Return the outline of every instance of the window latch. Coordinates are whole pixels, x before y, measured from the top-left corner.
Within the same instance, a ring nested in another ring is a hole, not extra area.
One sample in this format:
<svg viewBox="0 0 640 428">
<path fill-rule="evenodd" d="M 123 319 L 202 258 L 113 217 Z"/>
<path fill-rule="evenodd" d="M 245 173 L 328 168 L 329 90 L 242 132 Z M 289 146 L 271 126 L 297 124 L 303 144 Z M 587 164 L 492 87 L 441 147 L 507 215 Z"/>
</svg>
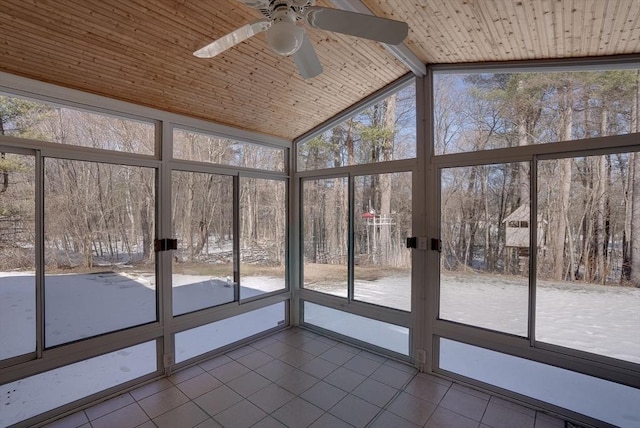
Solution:
<svg viewBox="0 0 640 428">
<path fill-rule="evenodd" d="M 154 240 L 154 248 L 155 252 L 159 252 L 171 250 L 176 250 L 177 248 L 177 239 L 170 239 L 164 238 L 166 239 L 158 239 Z"/>
<path fill-rule="evenodd" d="M 408 248 L 412 248 L 420 250 L 427 250 L 427 238 L 425 237 L 408 237 L 406 247 Z"/>
</svg>

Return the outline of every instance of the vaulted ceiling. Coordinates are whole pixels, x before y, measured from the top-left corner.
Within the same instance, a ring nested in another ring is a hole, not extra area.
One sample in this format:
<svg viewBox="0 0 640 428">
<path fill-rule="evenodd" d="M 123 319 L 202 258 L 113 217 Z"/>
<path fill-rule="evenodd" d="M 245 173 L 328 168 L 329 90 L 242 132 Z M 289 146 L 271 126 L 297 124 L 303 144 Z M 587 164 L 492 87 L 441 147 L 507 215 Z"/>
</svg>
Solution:
<svg viewBox="0 0 640 428">
<path fill-rule="evenodd" d="M 258 11 L 232 0 L 0 0 L 0 70 L 10 73 L 118 99 L 291 140 L 407 73 L 409 69 L 379 43 L 315 29 L 307 29 L 325 71 L 314 79 L 302 80 L 292 59 L 278 56 L 268 48 L 263 33 L 211 59 L 198 59 L 191 53 L 211 41 L 247 23 L 262 17 Z M 376 15 L 406 21 L 410 29 L 405 44 L 422 63 L 429 64 L 604 56 L 640 53 L 640 1 L 636 0 L 353 0 L 359 7 L 365 6 Z M 318 5 L 334 7 L 332 3 L 322 0 Z"/>
</svg>

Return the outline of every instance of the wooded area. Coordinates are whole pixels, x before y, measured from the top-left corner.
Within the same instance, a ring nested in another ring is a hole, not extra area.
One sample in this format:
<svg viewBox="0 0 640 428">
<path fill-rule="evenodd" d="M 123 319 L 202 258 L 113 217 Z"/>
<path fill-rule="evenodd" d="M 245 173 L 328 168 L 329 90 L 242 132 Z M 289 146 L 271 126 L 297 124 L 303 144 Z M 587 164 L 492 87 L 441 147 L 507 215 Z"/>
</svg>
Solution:
<svg viewBox="0 0 640 428">
<path fill-rule="evenodd" d="M 131 269 L 154 273 L 153 241 L 156 237 L 157 174 L 154 168 L 46 157 L 44 161 L 44 224 L 45 264 L 47 273 Z M 180 242 L 175 254 L 176 272 L 188 270 L 194 274 L 233 276 L 233 226 L 235 209 L 240 209 L 240 261 L 255 268 L 244 270 L 245 274 L 267 273 L 284 279 L 286 226 L 286 181 L 240 177 L 235 184 L 233 175 L 209 174 L 174 170 L 172 177 L 172 214 L 174 235 Z M 1 134 L 63 144 L 142 154 L 152 154 L 156 151 L 153 124 L 65 108 L 13 97 L 0 96 Z M 36 233 L 35 218 L 35 157 L 30 155 L 2 153 L 0 161 L 0 249 L 2 253 L 0 270 L 34 270 Z M 174 156 L 179 159 L 274 171 L 284 171 L 285 153 L 283 149 L 247 144 L 199 133 L 175 129 L 174 134 Z M 238 186 L 239 206 L 234 208 L 234 185 Z"/>
<path fill-rule="evenodd" d="M 575 140 L 575 149 L 580 150 L 580 139 L 635 133 L 639 131 L 640 70 L 594 72 L 451 75 L 437 75 L 435 90 L 435 149 L 438 154 L 473 151 Z M 537 166 L 537 222 L 538 278 L 608 284 L 631 284 L 640 287 L 640 155 L 633 150 L 628 152 L 540 161 Z M 449 270 L 470 270 L 494 273 L 525 274 L 529 271 L 528 237 L 530 216 L 516 224 L 505 220 L 517 210 L 529 212 L 532 194 L 529 183 L 532 166 L 528 163 L 505 163 L 491 165 L 444 169 L 442 173 L 442 231 L 443 247 L 442 268 Z M 509 233 L 526 233 L 526 243 L 508 246 Z"/>
<path fill-rule="evenodd" d="M 529 271 L 528 237 L 533 216 L 537 236 L 538 278 L 640 286 L 640 155 L 633 151 L 607 154 L 539 161 L 536 166 L 521 162 L 443 169 L 441 180 L 441 234 L 443 241 L 442 269 L 523 275 Z M 581 139 L 639 132 L 640 72 L 636 70 L 598 72 L 437 75 L 434 93 L 435 153 L 442 154 L 573 140 L 578 151 Z M 155 229 L 156 181 L 153 168 L 48 158 L 44 162 L 46 268 L 54 270 L 134 263 L 150 266 Z M 298 147 L 298 170 L 310 170 L 391 161 L 415 156 L 415 88 L 411 85 Z M 4 96 L 0 98 L 2 134 L 62 143 L 144 154 L 155 152 L 154 125 Z M 403 240 L 411 234 L 411 173 L 357 175 L 353 179 L 354 261 L 361 274 L 366 266 L 408 269 L 411 261 Z M 176 260 L 181 263 L 202 262 L 229 266 L 232 260 L 233 218 L 233 176 L 175 171 L 173 175 L 172 219 L 180 245 Z M 347 259 L 349 186 L 346 177 L 303 180 L 303 251 L 305 263 L 337 265 L 342 279 Z M 241 177 L 237 182 L 240 207 L 240 235 L 242 260 L 283 269 L 286 228 L 286 182 Z M 25 256 L 34 245 L 34 160 L 30 156 L 2 154 L 0 244 L 4 251 L 3 269 L 25 268 L 34 258 Z M 175 129 L 174 157 L 180 159 L 274 171 L 284 171 L 284 150 L 239 143 L 197 132 Z M 530 189 L 531 171 L 536 171 L 537 189 Z M 531 217 L 530 206 L 535 195 L 538 211 Z"/>
<path fill-rule="evenodd" d="M 412 85 L 390 96 L 324 133 L 298 146 L 298 170 L 312 170 L 362 164 L 369 164 L 415 157 L 415 87 Z M 411 225 L 412 177 L 410 172 L 357 175 L 353 178 L 354 223 L 353 233 L 355 274 L 356 278 L 371 280 L 410 268 L 410 253 L 406 248 L 406 237 L 411 235 Z M 349 222 L 349 183 L 346 177 L 304 180 L 302 204 L 305 275 L 305 285 L 312 288 L 315 282 L 338 283 L 346 284 Z M 321 270 L 314 268 L 315 264 L 336 265 L 335 269 L 328 266 Z"/>
</svg>

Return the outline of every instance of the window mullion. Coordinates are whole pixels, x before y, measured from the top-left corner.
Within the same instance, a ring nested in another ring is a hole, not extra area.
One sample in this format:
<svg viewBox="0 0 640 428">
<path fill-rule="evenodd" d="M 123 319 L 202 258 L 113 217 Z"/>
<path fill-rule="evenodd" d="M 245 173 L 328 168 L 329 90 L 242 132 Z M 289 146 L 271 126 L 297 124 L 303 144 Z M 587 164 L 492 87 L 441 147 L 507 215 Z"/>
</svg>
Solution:
<svg viewBox="0 0 640 428">
<path fill-rule="evenodd" d="M 354 268 L 355 270 L 354 261 L 354 179 L 353 175 L 349 175 L 348 180 L 348 229 L 347 262 L 348 266 L 347 271 L 348 278 L 347 285 L 348 301 L 351 302 L 354 300 L 354 275 L 355 277 Z"/>
<path fill-rule="evenodd" d="M 36 358 L 42 358 L 45 340 L 44 292 L 44 265 L 45 261 L 44 252 L 44 164 L 41 152 L 38 150 L 35 154 L 35 198 L 35 225 L 36 229 L 35 246 L 36 304 Z"/>
<path fill-rule="evenodd" d="M 240 238 L 239 234 L 240 228 L 240 178 L 238 174 L 233 177 L 233 255 L 233 264 L 234 276 L 233 280 L 234 284 L 234 301 L 238 302 L 240 299 Z"/>
<path fill-rule="evenodd" d="M 535 345 L 536 294 L 538 242 L 538 214 L 537 156 L 533 156 L 529 167 L 530 175 L 530 209 L 529 228 L 530 232 L 529 265 L 529 298 L 528 321 L 528 334 L 531 346 Z"/>
</svg>

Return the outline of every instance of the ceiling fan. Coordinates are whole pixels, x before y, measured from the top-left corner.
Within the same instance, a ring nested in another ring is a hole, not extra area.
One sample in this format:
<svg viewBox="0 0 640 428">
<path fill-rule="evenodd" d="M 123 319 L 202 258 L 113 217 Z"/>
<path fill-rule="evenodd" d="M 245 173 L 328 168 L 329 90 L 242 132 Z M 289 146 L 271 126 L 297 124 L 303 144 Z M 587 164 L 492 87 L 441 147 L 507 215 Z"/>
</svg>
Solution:
<svg viewBox="0 0 640 428">
<path fill-rule="evenodd" d="M 408 25 L 404 22 L 344 10 L 315 6 L 315 0 L 237 0 L 260 11 L 266 18 L 245 25 L 194 52 L 195 56 L 201 58 L 211 58 L 261 32 L 266 32 L 266 39 L 272 50 L 282 56 L 292 56 L 303 79 L 315 77 L 322 72 L 322 66 L 308 37 L 303 26 L 305 23 L 312 27 L 368 39 L 392 45 L 400 44 L 408 35 Z"/>
</svg>

